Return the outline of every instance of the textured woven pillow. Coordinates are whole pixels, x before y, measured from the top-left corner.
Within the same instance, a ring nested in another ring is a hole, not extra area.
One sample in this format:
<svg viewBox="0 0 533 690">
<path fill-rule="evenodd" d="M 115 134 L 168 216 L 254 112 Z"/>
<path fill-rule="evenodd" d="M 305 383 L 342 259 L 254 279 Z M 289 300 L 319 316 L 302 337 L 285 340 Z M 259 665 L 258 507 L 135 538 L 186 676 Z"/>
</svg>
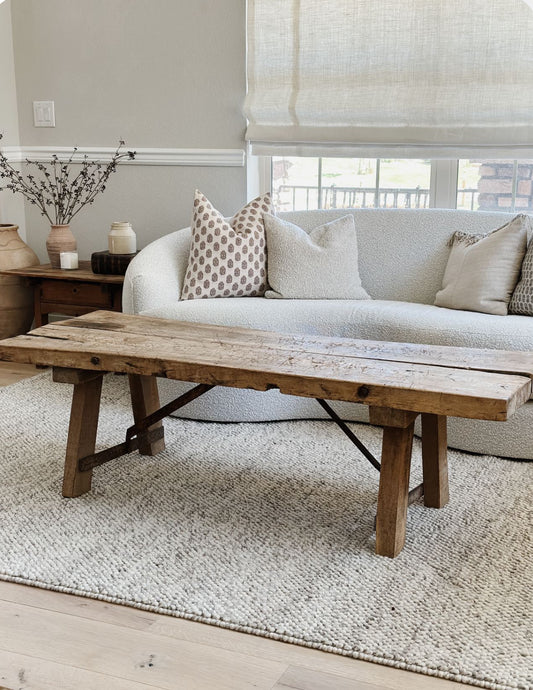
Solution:
<svg viewBox="0 0 533 690">
<path fill-rule="evenodd" d="M 527 228 L 529 221 L 526 215 L 518 215 L 510 222 L 486 235 L 472 235 L 457 231 L 452 238 L 452 246 L 443 280 L 443 288 L 436 294 L 435 305 L 442 307 L 480 312 L 506 316 L 510 299 L 518 279 L 527 244 Z"/>
<path fill-rule="evenodd" d="M 274 208 L 269 194 L 262 195 L 248 203 L 227 222 L 200 191 L 196 190 L 195 194 L 191 227 L 191 242 L 188 265 L 182 290 L 182 299 L 225 297 L 262 296 L 267 288 L 266 267 L 266 248 L 264 224 L 262 214 L 266 212 L 273 213 Z"/>
<path fill-rule="evenodd" d="M 354 219 L 350 214 L 315 228 L 309 234 L 296 225 L 266 213 L 264 217 L 267 240 L 268 256 L 268 282 L 271 289 L 266 291 L 265 298 L 317 299 L 371 299 L 361 285 L 358 267 L 358 250 Z"/>
<path fill-rule="evenodd" d="M 529 244 L 521 269 L 521 277 L 513 293 L 509 306 L 509 313 L 529 316 L 533 316 L 533 240 L 530 240 Z M 533 230 L 530 217 L 526 217 L 526 221 L 528 232 L 528 236 L 531 236 Z"/>
</svg>

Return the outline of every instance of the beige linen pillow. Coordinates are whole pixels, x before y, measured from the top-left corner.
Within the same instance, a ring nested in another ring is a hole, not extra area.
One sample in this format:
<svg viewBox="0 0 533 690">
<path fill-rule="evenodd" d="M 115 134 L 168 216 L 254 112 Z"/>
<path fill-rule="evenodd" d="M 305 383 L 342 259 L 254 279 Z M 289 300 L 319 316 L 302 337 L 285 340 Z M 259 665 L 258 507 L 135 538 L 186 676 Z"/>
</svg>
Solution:
<svg viewBox="0 0 533 690">
<path fill-rule="evenodd" d="M 267 269 L 270 288 L 264 295 L 268 298 L 310 299 L 371 299 L 361 285 L 358 267 L 358 250 L 354 219 L 351 214 L 320 226 L 308 233 L 296 225 L 269 214 L 264 214 L 268 254 Z"/>
<path fill-rule="evenodd" d="M 196 190 L 195 194 L 191 227 L 191 242 L 188 265 L 182 290 L 182 299 L 193 299 L 223 297 L 262 296 L 267 288 L 266 275 L 266 244 L 262 213 L 275 211 L 269 193 L 256 198 L 248 203 L 227 222 L 200 191 Z"/>
<path fill-rule="evenodd" d="M 442 289 L 436 294 L 435 306 L 480 312 L 506 316 L 510 299 L 518 279 L 527 244 L 527 215 L 518 215 L 508 223 L 486 235 L 472 235 L 457 231 L 452 238 L 452 246 L 444 276 Z"/>
</svg>

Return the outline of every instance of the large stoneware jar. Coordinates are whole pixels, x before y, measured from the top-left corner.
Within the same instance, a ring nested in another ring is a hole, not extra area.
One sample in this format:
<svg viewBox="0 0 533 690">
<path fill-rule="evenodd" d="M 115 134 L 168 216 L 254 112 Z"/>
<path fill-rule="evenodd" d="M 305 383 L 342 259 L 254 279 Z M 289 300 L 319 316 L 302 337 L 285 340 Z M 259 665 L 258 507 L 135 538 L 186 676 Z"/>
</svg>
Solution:
<svg viewBox="0 0 533 690">
<path fill-rule="evenodd" d="M 33 318 L 33 293 L 31 288 L 24 285 L 23 280 L 17 276 L 0 275 L 0 338 L 5 338 L 27 332 L 31 326 Z M 19 237 L 17 225 L 7 224 L 0 224 L 0 271 L 16 268 L 20 268 L 39 264 L 39 259 L 33 250 Z"/>
</svg>

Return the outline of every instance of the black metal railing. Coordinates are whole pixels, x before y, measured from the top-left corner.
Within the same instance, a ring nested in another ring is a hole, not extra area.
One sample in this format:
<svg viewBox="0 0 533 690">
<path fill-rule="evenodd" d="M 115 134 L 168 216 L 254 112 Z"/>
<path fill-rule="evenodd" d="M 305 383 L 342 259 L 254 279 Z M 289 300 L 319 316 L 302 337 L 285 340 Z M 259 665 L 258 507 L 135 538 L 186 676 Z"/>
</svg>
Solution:
<svg viewBox="0 0 533 690">
<path fill-rule="evenodd" d="M 479 193 L 476 188 L 469 188 L 467 189 L 459 189 L 457 193 L 457 208 L 459 209 L 480 210 L 478 201 Z"/>
<path fill-rule="evenodd" d="M 429 208 L 430 190 L 422 187 L 406 188 L 346 187 L 335 186 L 289 185 L 283 184 L 274 189 L 274 197 L 277 209 L 284 211 L 297 210 L 344 208 Z M 469 208 L 473 211 L 477 201 L 478 189 L 461 189 L 458 193 L 458 208 Z"/>
</svg>

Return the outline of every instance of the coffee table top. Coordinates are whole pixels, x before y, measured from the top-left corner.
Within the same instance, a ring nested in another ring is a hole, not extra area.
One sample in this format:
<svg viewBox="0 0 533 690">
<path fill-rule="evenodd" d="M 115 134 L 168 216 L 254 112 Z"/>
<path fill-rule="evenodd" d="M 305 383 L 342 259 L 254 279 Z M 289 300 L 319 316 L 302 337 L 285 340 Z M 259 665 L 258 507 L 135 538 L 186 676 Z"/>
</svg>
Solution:
<svg viewBox="0 0 533 690">
<path fill-rule="evenodd" d="M 533 353 L 448 347 L 289 334 L 129 315 L 105 311 L 97 311 L 80 317 L 43 326 L 27 334 L 0 341 L 0 360 L 82 369 L 151 375 L 186 381 L 260 390 L 279 388 L 280 392 L 299 396 L 358 402 L 363 404 L 444 415 L 503 421 L 530 398 L 533 378 Z"/>
</svg>

